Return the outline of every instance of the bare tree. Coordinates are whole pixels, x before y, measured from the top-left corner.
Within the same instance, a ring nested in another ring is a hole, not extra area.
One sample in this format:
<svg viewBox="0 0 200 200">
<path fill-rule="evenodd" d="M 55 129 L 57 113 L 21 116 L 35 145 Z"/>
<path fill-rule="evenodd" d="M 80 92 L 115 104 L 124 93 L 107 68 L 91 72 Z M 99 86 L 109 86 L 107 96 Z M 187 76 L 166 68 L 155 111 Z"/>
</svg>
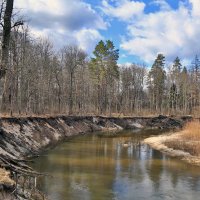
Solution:
<svg viewBox="0 0 200 200">
<path fill-rule="evenodd" d="M 9 51 L 10 35 L 12 26 L 11 25 L 11 19 L 13 10 L 13 6 L 14 0 L 7 0 L 6 2 L 6 6 L 3 19 L 4 19 L 4 23 L 2 24 L 3 28 L 3 32 L 2 49 L 2 53 L 1 60 L 2 62 L 0 70 L 0 78 L 4 77 L 6 72 L 8 61 Z"/>
<path fill-rule="evenodd" d="M 68 73 L 69 79 L 69 93 L 68 102 L 69 114 L 70 116 L 73 112 L 73 92 L 74 88 L 75 74 L 78 67 L 84 64 L 86 57 L 86 53 L 82 50 L 80 49 L 76 46 L 65 46 L 63 50 L 63 56 L 66 69 Z"/>
</svg>

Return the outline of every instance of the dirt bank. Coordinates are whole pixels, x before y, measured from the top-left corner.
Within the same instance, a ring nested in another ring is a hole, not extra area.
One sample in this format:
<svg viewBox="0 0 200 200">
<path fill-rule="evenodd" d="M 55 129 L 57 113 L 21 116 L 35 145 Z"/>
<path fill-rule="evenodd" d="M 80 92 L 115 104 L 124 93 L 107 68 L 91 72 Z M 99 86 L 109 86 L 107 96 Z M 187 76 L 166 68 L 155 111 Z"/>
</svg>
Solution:
<svg viewBox="0 0 200 200">
<path fill-rule="evenodd" d="M 87 133 L 91 132 L 102 131 L 113 131 L 125 129 L 132 129 L 155 128 L 165 129 L 168 128 L 173 129 L 182 127 L 185 120 L 188 120 L 188 118 L 181 118 L 177 119 L 164 116 L 152 117 L 138 117 L 116 118 L 110 117 L 88 116 L 60 116 L 56 117 L 32 117 L 10 118 L 0 118 L 0 166 L 6 169 L 15 169 L 19 167 L 17 163 L 20 163 L 20 168 L 24 166 L 23 160 L 27 159 L 28 157 L 40 154 L 45 148 L 51 147 L 55 145 L 59 142 L 64 140 L 68 137 Z M 7 188 L 15 190 L 16 184 L 11 181 L 6 183 L 0 182 L 1 189 L 5 192 L 5 188 Z M 28 166 L 26 166 L 26 170 L 23 169 L 22 171 L 18 170 L 12 175 L 17 177 L 14 181 L 18 180 L 18 176 L 21 176 L 21 173 L 27 172 Z M 9 180 L 9 173 L 4 170 L 4 175 L 7 176 L 7 180 Z M 14 196 L 7 199 L 15 199 Z M 21 199 L 26 199 L 26 196 Z M 25 178 L 22 179 L 25 181 Z"/>
<path fill-rule="evenodd" d="M 170 129 L 183 127 L 182 126 L 185 120 L 186 119 L 176 119 L 163 116 L 155 117 L 151 118 L 145 117 L 123 118 L 96 117 L 95 117 L 70 117 L 62 116 L 58 117 L 41 118 L 39 117 L 15 118 L 0 118 L 0 154 L 7 155 L 14 158 L 21 159 L 22 157 L 37 154 L 46 147 L 51 146 L 64 139 L 68 137 L 95 131 L 131 129 L 154 128 L 158 128 L 163 129 L 170 128 Z"/>
</svg>

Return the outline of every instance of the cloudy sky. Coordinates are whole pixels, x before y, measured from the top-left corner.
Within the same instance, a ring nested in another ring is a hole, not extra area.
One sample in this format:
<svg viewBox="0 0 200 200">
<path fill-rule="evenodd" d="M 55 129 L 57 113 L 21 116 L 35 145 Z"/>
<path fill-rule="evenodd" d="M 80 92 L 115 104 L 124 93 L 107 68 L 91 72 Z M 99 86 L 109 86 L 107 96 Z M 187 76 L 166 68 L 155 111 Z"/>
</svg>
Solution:
<svg viewBox="0 0 200 200">
<path fill-rule="evenodd" d="M 50 38 L 58 48 L 68 44 L 77 44 L 90 54 L 97 42 L 102 39 L 109 39 L 113 41 L 116 47 L 120 49 L 120 58 L 119 63 L 144 62 L 148 64 L 152 63 L 158 53 L 163 53 L 169 61 L 178 56 L 183 60 L 191 60 L 196 54 L 200 56 L 200 0 L 15 0 L 15 7 L 20 9 L 24 16 L 28 19 L 30 28 L 35 37 L 44 36 Z"/>
</svg>

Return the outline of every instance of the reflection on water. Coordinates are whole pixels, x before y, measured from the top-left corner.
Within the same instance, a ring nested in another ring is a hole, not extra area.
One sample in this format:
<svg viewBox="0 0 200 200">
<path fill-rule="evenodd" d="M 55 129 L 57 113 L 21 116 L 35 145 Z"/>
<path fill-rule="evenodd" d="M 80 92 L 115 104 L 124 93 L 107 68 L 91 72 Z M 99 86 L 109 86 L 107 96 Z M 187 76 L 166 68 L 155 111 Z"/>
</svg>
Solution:
<svg viewBox="0 0 200 200">
<path fill-rule="evenodd" d="M 72 138 L 49 152 L 48 154 L 37 159 L 33 166 L 37 171 L 46 172 L 54 177 L 47 177 L 39 179 L 39 187 L 43 192 L 47 194 L 50 200 L 112 200 L 156 200 L 160 199 L 185 200 L 196 200 L 200 198 L 200 168 L 191 166 L 176 159 L 172 159 L 152 149 L 148 146 L 140 143 L 140 141 L 153 133 L 149 132 L 139 132 L 135 133 L 127 132 L 120 134 L 107 135 L 105 134 L 83 136 Z"/>
</svg>

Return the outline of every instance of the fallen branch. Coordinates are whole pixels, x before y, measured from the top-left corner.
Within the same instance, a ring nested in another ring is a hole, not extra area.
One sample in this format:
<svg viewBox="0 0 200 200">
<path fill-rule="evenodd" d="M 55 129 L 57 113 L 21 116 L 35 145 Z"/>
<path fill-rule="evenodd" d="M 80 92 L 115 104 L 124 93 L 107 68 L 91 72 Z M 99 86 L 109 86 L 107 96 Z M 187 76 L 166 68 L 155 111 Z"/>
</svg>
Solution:
<svg viewBox="0 0 200 200">
<path fill-rule="evenodd" d="M 27 165 L 23 163 L 25 161 L 21 161 L 14 159 L 13 159 L 7 156 L 1 155 L 0 158 L 0 166 L 4 167 L 6 169 L 12 171 L 10 172 L 14 172 L 18 174 L 29 176 L 35 177 L 42 176 L 50 176 L 47 174 L 37 172 Z"/>
</svg>

